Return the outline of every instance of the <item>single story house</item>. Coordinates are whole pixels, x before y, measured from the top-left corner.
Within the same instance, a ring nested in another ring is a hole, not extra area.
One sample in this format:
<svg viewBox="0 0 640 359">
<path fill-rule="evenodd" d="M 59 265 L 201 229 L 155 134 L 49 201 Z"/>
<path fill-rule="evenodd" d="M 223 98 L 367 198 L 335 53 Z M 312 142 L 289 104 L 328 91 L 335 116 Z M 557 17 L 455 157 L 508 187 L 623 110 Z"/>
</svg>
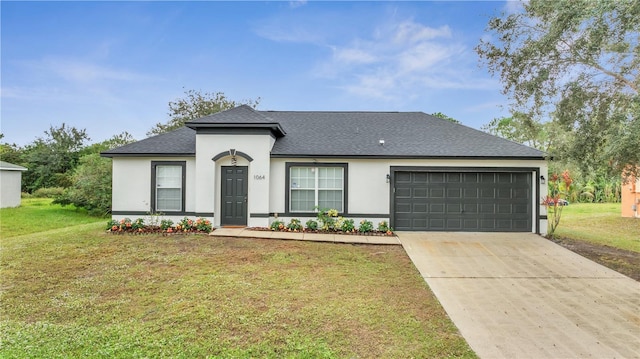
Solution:
<svg viewBox="0 0 640 359">
<path fill-rule="evenodd" d="M 21 205 L 21 180 L 22 172 L 27 170 L 27 168 L 17 165 L 9 163 L 4 161 L 0 161 L 0 208 L 17 207 Z"/>
<path fill-rule="evenodd" d="M 282 220 L 315 218 L 317 208 L 338 210 L 342 216 L 359 221 L 365 218 L 376 223 L 387 219 L 395 230 L 445 231 L 509 231 L 547 233 L 546 210 L 540 203 L 546 191 L 547 165 L 544 152 L 420 112 L 375 112 L 259 111 L 245 105 L 188 122 L 185 127 L 104 152 L 102 155 L 113 159 L 113 218 L 140 217 L 155 213 L 174 219 L 190 216 L 207 217 L 216 226 L 267 226 L 276 218 Z"/>
</svg>

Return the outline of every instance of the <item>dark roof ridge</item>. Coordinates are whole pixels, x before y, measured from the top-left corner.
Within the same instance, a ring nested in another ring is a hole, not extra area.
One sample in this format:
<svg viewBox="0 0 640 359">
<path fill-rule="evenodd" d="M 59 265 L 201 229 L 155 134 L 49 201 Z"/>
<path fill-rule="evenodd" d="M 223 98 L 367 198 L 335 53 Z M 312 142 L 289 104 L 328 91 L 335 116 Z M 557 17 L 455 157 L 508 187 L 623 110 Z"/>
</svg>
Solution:
<svg viewBox="0 0 640 359">
<path fill-rule="evenodd" d="M 392 114 L 405 113 L 424 113 L 420 111 L 365 111 L 347 110 L 343 111 L 335 110 L 324 111 L 308 110 L 256 110 L 257 112 L 278 113 L 370 113 L 368 114 L 377 113 L 383 114 L 386 113 Z"/>
</svg>

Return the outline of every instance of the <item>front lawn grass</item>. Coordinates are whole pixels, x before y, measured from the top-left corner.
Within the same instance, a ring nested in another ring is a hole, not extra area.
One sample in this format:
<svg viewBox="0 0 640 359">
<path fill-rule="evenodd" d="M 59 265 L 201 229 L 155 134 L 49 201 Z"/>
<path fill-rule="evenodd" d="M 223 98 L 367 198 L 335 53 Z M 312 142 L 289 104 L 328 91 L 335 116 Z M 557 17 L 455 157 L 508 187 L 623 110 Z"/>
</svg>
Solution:
<svg viewBox="0 0 640 359">
<path fill-rule="evenodd" d="M 576 203 L 568 206 L 563 209 L 561 221 L 556 231 L 556 236 L 585 241 L 597 244 L 610 246 L 636 252 L 640 252 L 640 220 L 633 218 L 625 218 L 621 217 L 621 203 Z"/>
<path fill-rule="evenodd" d="M 45 357 L 99 357 L 108 358 L 155 357 L 194 358 L 198 357 L 343 358 L 410 358 L 475 357 L 401 247 L 250 239 L 231 239 L 200 235 L 172 236 L 150 235 L 135 236 L 106 234 L 103 221 L 3 239 L 0 266 L 1 289 L 0 320 L 0 358 Z"/>
<path fill-rule="evenodd" d="M 19 235 L 39 232 L 78 224 L 89 223 L 94 223 L 98 221 L 106 223 L 107 219 L 88 215 L 85 210 L 77 209 L 73 206 L 69 206 L 63 207 L 57 204 L 52 204 L 53 199 L 43 198 L 24 198 L 20 207 L 0 209 L 0 236 L 2 239 Z"/>
</svg>

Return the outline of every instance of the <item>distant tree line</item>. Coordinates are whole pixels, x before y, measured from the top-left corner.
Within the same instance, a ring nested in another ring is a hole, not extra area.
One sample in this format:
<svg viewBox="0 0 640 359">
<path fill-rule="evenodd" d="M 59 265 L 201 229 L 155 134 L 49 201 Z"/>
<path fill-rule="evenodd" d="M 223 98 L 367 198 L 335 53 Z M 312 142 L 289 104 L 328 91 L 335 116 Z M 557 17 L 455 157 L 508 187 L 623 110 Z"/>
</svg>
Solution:
<svg viewBox="0 0 640 359">
<path fill-rule="evenodd" d="M 133 136 L 127 132 L 123 132 L 101 142 L 91 143 L 85 129 L 79 129 L 63 123 L 59 126 L 52 126 L 32 142 L 24 146 L 2 142 L 4 135 L 0 133 L 0 160 L 27 167 L 28 171 L 22 172 L 22 190 L 25 195 L 52 197 L 55 203 L 83 208 L 95 215 L 108 215 L 111 211 L 112 185 L 112 168 L 111 159 L 99 156 L 101 152 L 135 142 Z M 156 135 L 174 130 L 184 125 L 187 121 L 235 107 L 241 104 L 247 104 L 255 108 L 260 99 L 238 102 L 230 100 L 221 92 L 212 93 L 190 90 L 185 92 L 185 97 L 169 102 L 169 120 L 165 123 L 158 123 L 149 131 L 148 135 Z"/>
</svg>

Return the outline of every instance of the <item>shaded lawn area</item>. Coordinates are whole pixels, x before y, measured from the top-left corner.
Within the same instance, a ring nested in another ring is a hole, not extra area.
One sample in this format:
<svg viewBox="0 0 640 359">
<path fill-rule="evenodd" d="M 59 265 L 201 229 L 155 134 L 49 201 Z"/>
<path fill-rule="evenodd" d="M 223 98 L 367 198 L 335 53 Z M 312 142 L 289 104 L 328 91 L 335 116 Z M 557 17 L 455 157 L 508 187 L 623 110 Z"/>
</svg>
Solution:
<svg viewBox="0 0 640 359">
<path fill-rule="evenodd" d="M 22 206 L 14 208 L 6 208 L 0 209 L 0 234 L 1 238 L 13 237 L 13 236 L 40 232 L 79 224 L 100 222 L 106 223 L 108 218 L 101 218 L 88 215 L 84 209 L 77 209 L 73 206 L 69 206 L 63 207 L 57 204 L 51 204 L 52 199 L 44 198 L 22 198 Z"/>
<path fill-rule="evenodd" d="M 601 245 L 605 245 L 617 248 L 640 253 L 640 220 L 633 218 L 625 218 L 621 217 L 621 203 L 598 203 L 594 204 L 588 203 L 578 203 L 567 206 L 563 210 L 560 224 L 556 232 L 557 236 Z"/>
<path fill-rule="evenodd" d="M 0 358 L 40 357 L 183 357 L 255 357 L 326 358 L 349 357 L 422 358 L 475 357 L 401 247 L 250 239 L 232 239 L 207 236 L 110 235 L 102 231 L 104 224 L 100 222 L 45 232 L 2 239 L 1 265 Z"/>
</svg>

